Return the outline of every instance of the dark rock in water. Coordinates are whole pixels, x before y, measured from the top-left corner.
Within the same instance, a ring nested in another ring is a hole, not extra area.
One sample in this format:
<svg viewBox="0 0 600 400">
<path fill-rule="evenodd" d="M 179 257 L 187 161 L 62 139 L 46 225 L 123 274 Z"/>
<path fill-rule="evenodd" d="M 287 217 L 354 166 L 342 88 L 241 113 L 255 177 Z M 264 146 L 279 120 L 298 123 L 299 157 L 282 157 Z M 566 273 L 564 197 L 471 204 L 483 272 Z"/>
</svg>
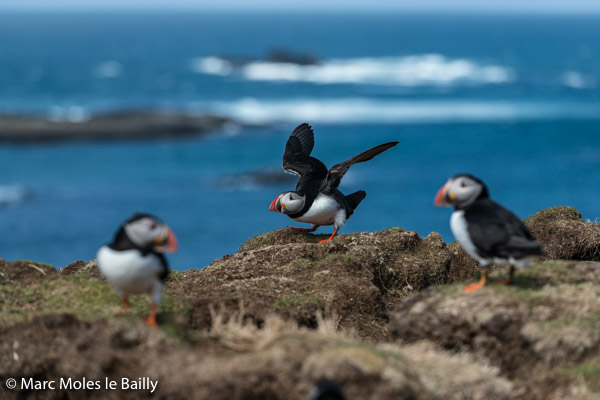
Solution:
<svg viewBox="0 0 600 400">
<path fill-rule="evenodd" d="M 315 55 L 308 53 L 299 53 L 284 49 L 271 49 L 264 59 L 250 57 L 223 55 L 211 56 L 226 63 L 231 68 L 238 69 L 255 62 L 264 62 L 279 63 L 294 64 L 304 66 L 311 65 L 315 65 L 319 63 L 319 59 Z"/>
<path fill-rule="evenodd" d="M 194 115 L 178 112 L 170 112 L 147 110 L 121 111 L 96 115 L 89 118 L 80 118 L 68 120 L 53 120 L 45 117 L 37 116 L 8 115 L 0 116 L 0 141 L 45 141 L 66 140 L 113 139 L 125 139 L 180 136 L 204 134 L 237 125 L 237 123 L 229 119 L 214 115 Z"/>
<path fill-rule="evenodd" d="M 287 183 L 294 185 L 298 178 L 296 176 L 286 173 L 279 169 L 268 169 L 268 170 L 245 173 L 222 176 L 216 182 L 217 186 L 224 188 L 229 188 L 233 189 L 238 188 L 244 188 L 256 186 L 264 186 L 277 185 Z"/>
<path fill-rule="evenodd" d="M 279 63 L 290 63 L 300 65 L 314 65 L 318 63 L 318 58 L 311 54 L 296 53 L 283 49 L 272 49 L 268 54 L 266 60 L 270 62 Z"/>
</svg>

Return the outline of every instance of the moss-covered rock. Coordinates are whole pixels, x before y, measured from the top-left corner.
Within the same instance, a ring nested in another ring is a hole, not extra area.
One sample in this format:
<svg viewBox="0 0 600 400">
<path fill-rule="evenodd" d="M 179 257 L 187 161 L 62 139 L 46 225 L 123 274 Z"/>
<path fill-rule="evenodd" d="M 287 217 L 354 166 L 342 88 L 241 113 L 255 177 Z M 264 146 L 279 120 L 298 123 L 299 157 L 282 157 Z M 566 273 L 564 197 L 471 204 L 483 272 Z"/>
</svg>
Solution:
<svg viewBox="0 0 600 400">
<path fill-rule="evenodd" d="M 581 212 L 571 207 L 553 207 L 538 212 L 524 221 L 539 242 L 543 243 L 543 249 L 548 259 L 558 259 L 581 260 L 600 261 L 600 223 L 586 222 L 582 220 Z"/>
<path fill-rule="evenodd" d="M 240 252 L 216 260 L 205 269 L 186 271 L 187 278 L 175 287 L 170 285 L 167 291 L 174 296 L 186 298 L 193 306 L 193 320 L 197 329 L 211 325 L 209 304 L 222 304 L 229 314 L 236 314 L 242 305 L 245 317 L 260 326 L 267 316 L 274 313 L 285 319 L 291 319 L 303 326 L 316 327 L 318 312 L 338 319 L 341 327 L 354 330 L 368 340 L 381 340 L 387 336 L 388 313 L 401 297 L 432 285 L 451 282 L 473 276 L 476 271 L 475 263 L 465 265 L 455 262 L 454 256 L 436 232 L 423 239 L 414 232 L 395 228 L 371 233 L 341 234 L 329 243 L 317 244 L 325 235 L 316 235 L 285 229 L 267 233 L 250 239 L 242 246 Z"/>
</svg>

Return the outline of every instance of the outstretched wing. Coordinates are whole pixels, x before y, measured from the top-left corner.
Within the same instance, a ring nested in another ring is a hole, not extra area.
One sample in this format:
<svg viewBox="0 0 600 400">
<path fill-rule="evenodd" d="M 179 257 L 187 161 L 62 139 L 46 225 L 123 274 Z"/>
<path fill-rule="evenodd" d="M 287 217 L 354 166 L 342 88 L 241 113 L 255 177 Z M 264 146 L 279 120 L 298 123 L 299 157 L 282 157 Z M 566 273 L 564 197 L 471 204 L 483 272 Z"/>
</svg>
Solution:
<svg viewBox="0 0 600 400">
<path fill-rule="evenodd" d="M 294 129 L 289 138 L 286 145 L 283 158 L 285 164 L 286 159 L 294 158 L 300 156 L 309 156 L 314 146 L 314 133 L 310 125 L 305 122 Z"/>
<path fill-rule="evenodd" d="M 329 171 L 322 191 L 329 192 L 337 188 L 345 174 L 352 165 L 370 160 L 376 156 L 392 147 L 396 146 L 400 142 L 389 142 L 375 147 L 365 151 L 347 160 L 333 166 Z"/>
<path fill-rule="evenodd" d="M 302 192 L 305 185 L 310 182 L 312 187 L 316 184 L 318 190 L 318 188 L 327 175 L 327 169 L 323 163 L 317 159 L 309 156 L 314 146 L 314 134 L 310 125 L 303 123 L 293 130 L 289 138 L 284 151 L 282 167 L 286 171 L 300 176 L 300 179 L 295 190 Z"/>
</svg>

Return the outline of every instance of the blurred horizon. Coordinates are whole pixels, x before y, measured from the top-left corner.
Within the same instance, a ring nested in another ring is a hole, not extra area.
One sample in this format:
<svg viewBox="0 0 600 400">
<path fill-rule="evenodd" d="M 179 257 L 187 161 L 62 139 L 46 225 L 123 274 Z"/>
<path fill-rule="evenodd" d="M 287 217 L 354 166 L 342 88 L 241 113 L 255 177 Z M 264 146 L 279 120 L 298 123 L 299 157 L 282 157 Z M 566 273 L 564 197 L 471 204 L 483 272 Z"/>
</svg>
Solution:
<svg viewBox="0 0 600 400">
<path fill-rule="evenodd" d="M 44 0 L 3 0 L 0 4 L 0 11 L 109 11 L 113 12 L 126 11 L 185 11 L 254 12 L 258 13 L 273 12 L 325 12 L 348 13 L 356 12 L 441 13 L 482 13 L 567 14 L 593 14 L 600 13 L 600 2 L 588 0 L 575 0 L 568 2 L 553 0 L 540 1 L 532 0 L 526 1 L 510 0 L 487 2 L 468 0 L 456 0 L 451 3 L 441 0 L 407 0 L 400 2 L 389 0 L 374 0 L 367 3 L 356 0 L 335 0 L 326 2 L 314 0 L 306 0 L 301 3 L 284 3 L 272 0 L 257 0 L 250 3 L 242 0 L 222 0 L 217 3 L 199 2 L 192 0 L 130 0 L 126 2 L 113 0 L 89 0 L 84 2 L 72 0 L 56 0 L 50 4 Z"/>
</svg>

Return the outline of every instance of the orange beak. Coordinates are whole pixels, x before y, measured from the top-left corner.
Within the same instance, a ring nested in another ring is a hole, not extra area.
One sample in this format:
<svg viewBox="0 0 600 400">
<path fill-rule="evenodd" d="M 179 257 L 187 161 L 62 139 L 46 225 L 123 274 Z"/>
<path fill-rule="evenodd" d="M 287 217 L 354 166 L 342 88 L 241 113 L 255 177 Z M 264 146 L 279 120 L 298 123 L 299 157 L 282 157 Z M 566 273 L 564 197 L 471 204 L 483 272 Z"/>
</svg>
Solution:
<svg viewBox="0 0 600 400">
<path fill-rule="evenodd" d="M 446 195 L 449 188 L 449 186 L 450 182 L 448 182 L 442 186 L 437 193 L 434 200 L 434 205 L 439 207 L 444 206 L 448 206 L 452 205 L 446 200 Z"/>
<path fill-rule="evenodd" d="M 155 245 L 155 250 L 161 252 L 168 253 L 172 253 L 178 251 L 178 243 L 176 238 L 172 230 L 168 227 L 166 227 L 166 239 L 161 239 L 165 236 L 156 240 L 161 241 Z"/>
<path fill-rule="evenodd" d="M 277 212 L 281 212 L 281 205 L 279 202 L 281 195 L 278 196 L 278 197 L 274 199 L 270 205 L 269 210 L 270 211 Z"/>
</svg>

